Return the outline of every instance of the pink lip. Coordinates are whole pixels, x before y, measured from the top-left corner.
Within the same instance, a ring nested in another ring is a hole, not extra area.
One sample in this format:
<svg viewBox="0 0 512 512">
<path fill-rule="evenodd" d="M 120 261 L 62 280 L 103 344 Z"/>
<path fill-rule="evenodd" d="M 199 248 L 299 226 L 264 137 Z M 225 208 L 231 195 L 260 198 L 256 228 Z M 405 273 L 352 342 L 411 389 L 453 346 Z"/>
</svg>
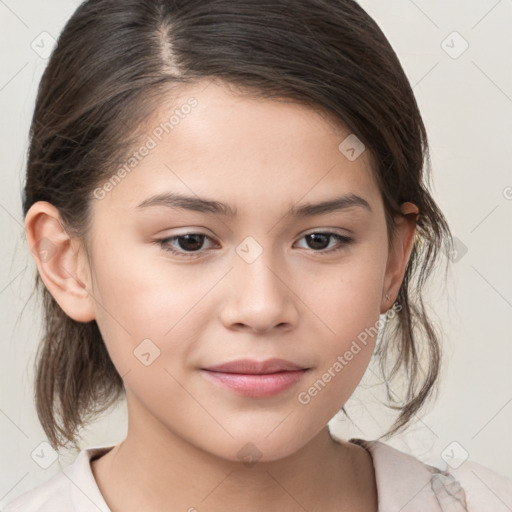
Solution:
<svg viewBox="0 0 512 512">
<path fill-rule="evenodd" d="M 248 374 L 267 374 L 276 373 L 282 371 L 287 371 L 304 370 L 305 368 L 284 359 L 274 358 L 259 362 L 247 359 L 238 360 L 206 368 L 202 368 L 209 371 L 215 371 L 227 373 Z"/>
<path fill-rule="evenodd" d="M 238 394 L 251 397 L 270 397 L 280 393 L 297 383 L 308 369 L 282 359 L 270 359 L 262 362 L 247 360 L 240 360 L 212 367 L 202 369 L 206 377 L 223 386 L 227 387 Z"/>
</svg>

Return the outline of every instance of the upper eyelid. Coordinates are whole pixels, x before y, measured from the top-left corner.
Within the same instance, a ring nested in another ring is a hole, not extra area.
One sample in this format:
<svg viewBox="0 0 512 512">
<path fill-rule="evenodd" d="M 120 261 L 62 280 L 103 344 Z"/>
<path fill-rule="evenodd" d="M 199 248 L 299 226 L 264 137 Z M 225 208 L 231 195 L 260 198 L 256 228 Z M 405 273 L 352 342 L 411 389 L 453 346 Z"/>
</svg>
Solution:
<svg viewBox="0 0 512 512">
<path fill-rule="evenodd" d="M 353 240 L 352 233 L 349 229 L 350 234 L 343 234 L 333 230 L 333 228 L 318 228 L 304 233 L 297 238 L 297 241 L 300 240 L 306 236 L 313 234 L 326 234 L 335 236 L 339 236 L 345 238 Z M 172 235 L 158 239 L 157 241 L 160 242 L 175 240 L 178 238 L 188 235 L 200 235 L 204 236 L 215 244 L 216 243 L 218 244 L 214 237 L 200 231 L 188 231 L 186 232 Z M 187 250 L 182 252 L 187 253 Z M 194 251 L 198 253 L 201 251 Z M 194 252 L 190 252 L 192 255 Z"/>
<path fill-rule="evenodd" d="M 170 240 L 176 239 L 189 234 L 195 234 L 204 236 L 209 239 L 215 238 L 204 233 L 193 231 L 192 231 L 155 240 L 153 243 L 157 243 L 163 251 L 167 252 L 185 260 L 195 260 L 199 258 L 206 257 L 216 247 L 212 247 L 205 249 L 201 249 L 197 251 L 188 251 L 176 248 L 170 244 Z M 324 229 L 320 228 L 305 233 L 300 236 L 294 244 L 311 234 L 316 233 L 321 233 L 326 234 L 333 238 L 337 238 L 337 245 L 329 249 L 318 251 L 312 251 L 320 256 L 327 256 L 332 254 L 336 254 L 357 241 L 352 235 L 344 235 L 330 229 Z M 168 244 L 172 246 L 167 248 L 164 245 Z M 213 245 L 218 244 L 214 239 Z"/>
<path fill-rule="evenodd" d="M 352 236 L 353 232 L 346 228 L 339 228 L 349 233 L 347 234 L 341 233 L 335 230 L 337 228 L 315 228 L 304 233 L 299 236 L 299 239 L 311 234 L 321 233 L 332 234 L 349 237 Z M 207 233 L 200 231 L 189 230 L 185 232 L 162 237 L 160 240 L 166 240 L 173 239 L 188 235 L 202 235 L 208 238 L 215 240 L 216 237 Z"/>
<path fill-rule="evenodd" d="M 339 231 L 345 232 L 350 234 L 350 235 L 354 234 L 354 231 L 348 228 L 344 227 L 321 227 L 317 228 L 311 228 L 299 236 L 305 236 L 309 234 L 316 233 L 330 233 L 341 234 Z M 211 238 L 216 238 L 215 235 L 211 235 L 204 231 L 210 231 L 205 228 L 193 228 L 185 231 L 181 233 L 174 233 L 162 238 L 170 238 L 183 236 L 191 234 L 195 234 L 207 236 Z M 181 228 L 174 228 L 177 229 L 183 229 Z"/>
</svg>

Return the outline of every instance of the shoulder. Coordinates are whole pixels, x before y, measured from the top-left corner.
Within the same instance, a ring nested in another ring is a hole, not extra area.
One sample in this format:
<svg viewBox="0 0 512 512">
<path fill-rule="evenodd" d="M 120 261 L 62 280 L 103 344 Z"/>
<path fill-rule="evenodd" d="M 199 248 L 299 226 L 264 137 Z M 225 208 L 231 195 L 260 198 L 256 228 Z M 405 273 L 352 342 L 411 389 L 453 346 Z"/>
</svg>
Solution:
<svg viewBox="0 0 512 512">
<path fill-rule="evenodd" d="M 69 482 L 65 477 L 63 471 L 19 496 L 2 509 L 2 512 L 58 512 L 72 509 L 69 499 Z"/>
<path fill-rule="evenodd" d="M 440 512 L 445 510 L 480 512 L 510 512 L 512 508 L 512 480 L 474 461 L 453 461 L 452 467 L 441 469 L 422 462 L 413 456 L 379 441 L 368 441 L 360 439 L 351 439 L 350 441 L 367 449 L 371 454 L 373 461 L 378 494 L 379 511 L 386 512 L 397 510 L 404 512 Z M 455 470 L 456 462 L 462 462 Z"/>
<path fill-rule="evenodd" d="M 110 512 L 99 490 L 91 470 L 90 460 L 107 452 L 113 447 L 98 447 L 82 450 L 73 463 L 63 468 L 59 473 L 28 491 L 22 494 L 2 508 L 2 512 Z"/>
<path fill-rule="evenodd" d="M 475 461 L 468 460 L 462 463 L 456 469 L 450 468 L 448 472 L 457 480 L 465 491 L 470 510 L 480 511 L 485 512 L 489 511 L 496 512 L 510 512 L 512 509 L 512 479 L 494 471 L 487 467 Z"/>
</svg>

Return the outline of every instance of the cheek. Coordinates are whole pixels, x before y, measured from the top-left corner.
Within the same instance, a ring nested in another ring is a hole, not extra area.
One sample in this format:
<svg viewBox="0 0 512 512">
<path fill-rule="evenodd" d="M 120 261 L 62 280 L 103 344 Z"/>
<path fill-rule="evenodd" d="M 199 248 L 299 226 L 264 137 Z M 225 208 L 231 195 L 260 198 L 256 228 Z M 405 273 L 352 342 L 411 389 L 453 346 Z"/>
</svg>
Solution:
<svg viewBox="0 0 512 512">
<path fill-rule="evenodd" d="M 366 371 L 374 350 L 380 325 L 380 315 L 376 306 L 365 301 L 361 303 L 354 299 L 341 300 L 338 296 L 338 308 L 329 314 L 329 327 L 335 331 L 314 341 L 318 343 L 317 356 L 318 364 L 310 376 L 299 389 L 296 398 L 297 402 L 302 414 L 317 418 L 324 422 L 329 421 L 344 405 L 354 392 Z"/>
<path fill-rule="evenodd" d="M 148 257 L 146 252 L 133 249 L 128 257 L 110 247 L 95 259 L 100 263 L 94 265 L 94 293 L 97 298 L 96 305 L 97 322 L 111 359 L 121 377 L 127 375 L 126 384 L 132 382 L 138 386 L 157 377 L 159 386 L 168 386 L 170 377 L 166 370 L 179 380 L 192 364 L 191 353 L 197 350 L 197 341 L 202 338 L 216 306 L 212 301 L 211 291 L 227 272 L 225 268 L 202 268 L 176 264 L 163 258 L 154 258 L 151 264 L 147 263 Z M 171 384 L 169 392 L 175 394 L 177 388 Z"/>
<path fill-rule="evenodd" d="M 321 272 L 317 271 L 314 280 L 308 280 L 308 285 L 303 287 L 301 293 L 307 303 L 318 318 L 325 338 L 333 341 L 328 344 L 341 349 L 343 344 L 355 337 L 363 330 L 376 322 L 379 318 L 383 283 L 385 270 L 385 256 L 381 256 L 380 248 L 369 245 L 363 250 L 357 251 L 341 265 L 334 267 L 325 267 Z"/>
<path fill-rule="evenodd" d="M 368 247 L 367 251 L 361 251 L 356 258 L 349 259 L 345 266 L 325 274 L 317 274 L 314 286 L 303 292 L 307 298 L 306 302 L 317 318 L 314 344 L 318 347 L 317 358 L 319 365 L 313 379 L 320 379 L 317 388 L 323 390 L 323 384 L 330 389 L 325 395 L 335 394 L 343 402 L 348 398 L 359 382 L 367 367 L 374 349 L 380 325 L 380 311 L 384 265 L 378 247 Z"/>
</svg>

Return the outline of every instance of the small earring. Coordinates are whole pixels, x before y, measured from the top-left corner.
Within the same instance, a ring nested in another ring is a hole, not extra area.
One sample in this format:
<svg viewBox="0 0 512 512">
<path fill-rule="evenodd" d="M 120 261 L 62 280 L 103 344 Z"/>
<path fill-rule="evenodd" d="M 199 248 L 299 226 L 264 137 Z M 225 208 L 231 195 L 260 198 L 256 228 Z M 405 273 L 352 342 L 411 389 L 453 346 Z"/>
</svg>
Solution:
<svg viewBox="0 0 512 512">
<path fill-rule="evenodd" d="M 390 301 L 390 297 L 389 294 L 386 294 L 385 297 L 388 302 Z"/>
</svg>

